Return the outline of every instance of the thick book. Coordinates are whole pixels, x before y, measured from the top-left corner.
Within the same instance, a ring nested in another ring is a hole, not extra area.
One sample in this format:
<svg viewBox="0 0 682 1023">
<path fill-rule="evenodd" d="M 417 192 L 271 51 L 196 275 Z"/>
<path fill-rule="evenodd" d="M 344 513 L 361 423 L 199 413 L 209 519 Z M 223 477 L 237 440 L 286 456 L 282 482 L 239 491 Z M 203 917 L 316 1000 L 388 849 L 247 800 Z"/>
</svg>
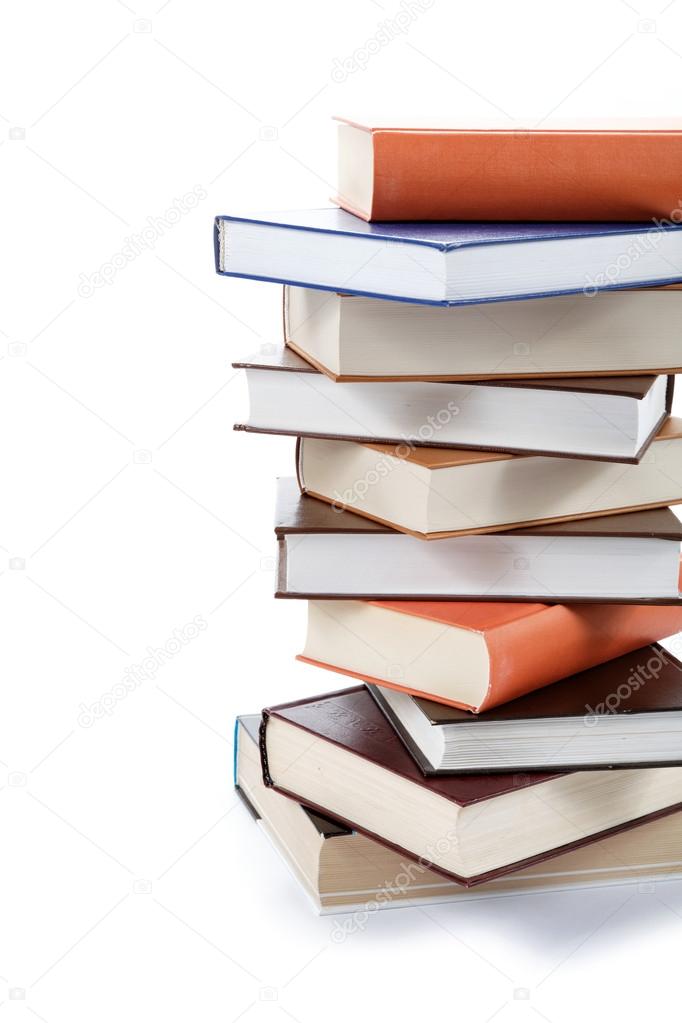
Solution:
<svg viewBox="0 0 682 1023">
<path fill-rule="evenodd" d="M 672 813 L 554 858 L 547 864 L 537 864 L 468 889 L 421 865 L 332 818 L 325 817 L 263 785 L 258 742 L 259 714 L 238 717 L 235 732 L 235 789 L 253 818 L 274 846 L 318 913 L 335 914 L 520 894 L 524 892 L 551 892 L 678 879 L 682 877 L 682 812 Z M 343 932 L 343 924 L 335 924 L 338 934 Z"/>
<path fill-rule="evenodd" d="M 678 289 L 639 289 L 498 303 L 493 310 L 480 304 L 441 308 L 287 286 L 284 290 L 284 334 L 287 345 L 336 381 L 391 380 L 454 380 L 529 377 L 653 374 L 682 372 L 682 356 L 679 325 L 682 318 L 682 291 Z"/>
<path fill-rule="evenodd" d="M 669 508 L 535 526 L 506 532 L 450 537 L 429 543 L 301 494 L 295 479 L 279 479 L 275 530 L 278 541 L 278 597 L 303 598 L 438 601 L 442 600 L 625 603 L 680 604 L 679 569 L 682 525 Z"/>
<path fill-rule="evenodd" d="M 453 447 L 527 454 L 532 453 L 637 463 L 670 412 L 675 376 L 651 376 L 532 379 L 457 382 L 369 382 L 335 383 L 288 348 L 283 348 L 232 364 L 246 371 L 250 403 L 248 420 L 234 428 L 259 433 L 273 433 L 392 443 L 418 447 Z"/>
<path fill-rule="evenodd" d="M 680 205 L 679 170 L 682 163 L 682 120 L 563 123 L 555 122 L 538 127 L 511 123 L 493 126 L 407 120 L 356 121 L 338 117 L 338 204 L 365 220 L 520 220 L 543 221 L 668 219 Z"/>
<path fill-rule="evenodd" d="M 219 274 L 405 301 L 447 305 L 526 298 L 673 283 L 682 279 L 682 226 L 670 220 L 665 223 L 542 223 L 438 222 L 369 224 L 343 210 L 326 208 L 238 216 L 218 216 L 215 223 L 215 266 Z"/>
<path fill-rule="evenodd" d="M 378 445 L 308 437 L 301 438 L 297 446 L 298 477 L 303 493 L 426 540 L 484 532 L 491 532 L 556 521 L 565 521 L 673 505 L 682 502 L 682 418 L 668 418 L 638 464 L 624 466 L 613 462 L 538 456 L 524 456 L 459 449 L 419 448 L 407 445 Z"/>
<path fill-rule="evenodd" d="M 682 663 L 660 645 L 650 645 L 558 681 L 554 684 L 479 715 L 376 685 L 369 686 L 369 691 L 425 774 L 498 772 L 651 767 L 682 765 Z"/>
<path fill-rule="evenodd" d="M 307 636 L 300 660 L 373 684 L 473 713 L 486 713 L 548 685 L 548 700 L 557 687 L 549 685 L 682 631 L 682 606 L 615 604 L 558 604 L 459 602 L 309 600 Z M 682 697 L 682 676 L 677 677 Z"/>
<path fill-rule="evenodd" d="M 682 807 L 682 768 L 674 767 L 608 771 L 460 775 L 425 777 L 364 686 L 264 709 L 260 740 L 264 784 L 377 840 L 462 884 L 473 885 L 510 873 Z"/>
</svg>

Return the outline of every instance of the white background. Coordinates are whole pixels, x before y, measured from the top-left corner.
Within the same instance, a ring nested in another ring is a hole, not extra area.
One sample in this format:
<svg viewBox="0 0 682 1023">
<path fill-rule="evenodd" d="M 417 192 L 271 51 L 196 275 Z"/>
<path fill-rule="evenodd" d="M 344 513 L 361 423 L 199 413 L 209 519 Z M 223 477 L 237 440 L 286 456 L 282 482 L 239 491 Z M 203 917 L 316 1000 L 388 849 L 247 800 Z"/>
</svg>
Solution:
<svg viewBox="0 0 682 1023">
<path fill-rule="evenodd" d="M 280 339 L 278 287 L 216 278 L 210 232 L 214 213 L 325 205 L 334 185 L 334 138 L 330 114 L 375 109 L 499 117 L 680 114 L 682 2 L 425 2 L 397 34 L 395 0 L 219 3 L 207 0 L 26 2 L 4 4 L 0 51 L 0 149 L 3 295 L 0 307 L 0 588 L 3 664 L 0 703 L 0 1021 L 150 1020 L 334 1022 L 358 1018 L 570 1021 L 576 1018 L 669 1019 L 678 1011 L 682 884 L 492 901 L 379 914 L 342 945 L 329 942 L 333 918 L 318 918 L 232 793 L 231 736 L 233 715 L 330 687 L 330 679 L 292 660 L 303 641 L 304 605 L 273 600 L 273 478 L 292 473 L 293 441 L 231 433 L 244 395 L 230 360 Z M 98 721 L 82 713 L 198 615 L 207 626 Z M 88 295 L 88 281 L 149 226 L 150 246 Z M 165 227 L 158 219 L 196 188 L 205 197 Z M 395 39 L 366 48 L 386 20 Z"/>
</svg>

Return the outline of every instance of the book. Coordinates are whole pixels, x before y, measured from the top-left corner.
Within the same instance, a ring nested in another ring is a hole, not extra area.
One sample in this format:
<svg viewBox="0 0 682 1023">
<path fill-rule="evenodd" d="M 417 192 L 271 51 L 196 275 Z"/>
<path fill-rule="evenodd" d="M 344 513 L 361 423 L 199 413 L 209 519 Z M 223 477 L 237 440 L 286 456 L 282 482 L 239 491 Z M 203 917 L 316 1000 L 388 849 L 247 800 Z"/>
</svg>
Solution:
<svg viewBox="0 0 682 1023">
<path fill-rule="evenodd" d="M 278 541 L 277 597 L 436 601 L 440 600 L 627 603 L 680 604 L 679 571 L 682 525 L 669 508 L 535 526 L 498 533 L 449 537 L 430 543 L 300 494 L 296 479 L 279 480 L 275 530 Z"/>
<path fill-rule="evenodd" d="M 461 449 L 418 448 L 407 445 L 379 445 L 308 437 L 300 439 L 297 448 L 297 471 L 302 492 L 414 536 L 429 540 L 452 536 L 494 531 L 672 505 L 682 502 L 682 418 L 667 419 L 638 464 L 626 465 L 613 462 L 538 456 L 520 456 Z"/>
<path fill-rule="evenodd" d="M 500 302 L 493 309 L 484 303 L 450 307 L 426 306 L 288 286 L 284 287 L 284 334 L 287 345 L 331 378 L 341 382 L 372 380 L 454 380 L 552 376 L 613 375 L 676 373 L 682 371 L 679 325 L 682 314 L 682 292 L 678 289 L 640 289 Z"/>
<path fill-rule="evenodd" d="M 397 120 L 355 121 L 338 117 L 338 204 L 365 219 L 382 221 L 401 220 L 618 220 L 631 221 L 670 217 L 680 206 L 679 168 L 682 164 L 682 121 L 555 122 L 536 127 L 515 123 L 492 126 Z"/>
<path fill-rule="evenodd" d="M 376 685 L 368 686 L 371 694 L 425 774 L 624 768 L 682 765 L 682 663 L 660 645 L 650 645 L 598 665 L 479 715 Z"/>
<path fill-rule="evenodd" d="M 260 737 L 264 784 L 373 838 L 461 884 L 474 885 L 517 870 L 682 807 L 682 768 L 672 767 L 609 771 L 461 775 L 425 777 L 364 686 L 264 709 Z"/>
<path fill-rule="evenodd" d="M 614 288 L 673 283 L 682 280 L 682 227 L 671 220 L 658 226 L 651 223 L 442 223 L 438 222 L 369 224 L 340 209 L 317 209 L 258 214 L 252 217 L 218 216 L 215 231 L 216 270 L 219 274 L 413 302 L 450 305 L 596 291 Z"/>
<path fill-rule="evenodd" d="M 333 819 L 321 815 L 263 785 L 258 742 L 259 714 L 239 716 L 235 730 L 235 789 L 253 818 L 278 852 L 318 913 L 349 913 L 357 910 L 378 911 L 393 907 L 421 905 L 536 892 L 558 892 L 620 884 L 648 883 L 682 878 L 682 812 L 676 812 L 564 854 L 472 888 L 464 887 Z"/>
<path fill-rule="evenodd" d="M 457 382 L 383 382 L 335 383 L 286 347 L 232 365 L 246 371 L 250 404 L 248 421 L 234 426 L 239 430 L 414 445 L 425 447 L 451 447 L 637 462 L 670 412 L 675 376 L 655 376 L 531 379 Z"/>
<path fill-rule="evenodd" d="M 557 687 L 549 685 L 682 631 L 682 607 L 617 604 L 557 604 L 456 602 L 309 600 L 306 643 L 300 660 L 365 681 L 469 712 L 486 713 L 548 685 L 548 700 Z"/>
</svg>

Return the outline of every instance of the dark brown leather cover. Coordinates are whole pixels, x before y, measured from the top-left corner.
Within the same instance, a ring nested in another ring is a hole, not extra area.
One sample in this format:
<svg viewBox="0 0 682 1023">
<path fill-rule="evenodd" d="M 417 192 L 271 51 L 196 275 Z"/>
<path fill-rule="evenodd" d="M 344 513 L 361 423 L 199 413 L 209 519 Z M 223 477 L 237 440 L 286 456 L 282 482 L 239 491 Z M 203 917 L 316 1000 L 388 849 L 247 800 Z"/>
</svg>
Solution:
<svg viewBox="0 0 682 1023">
<path fill-rule="evenodd" d="M 337 510 L 327 503 L 301 493 L 296 479 L 292 477 L 280 477 L 277 482 L 276 515 L 275 531 L 277 536 L 294 533 L 396 533 L 392 528 L 345 510 Z M 598 516 L 588 519 L 551 523 L 518 529 L 500 531 L 500 535 L 601 536 L 656 538 L 682 541 L 682 523 L 669 508 L 658 508 L 619 514 Z"/>
<path fill-rule="evenodd" d="M 260 745 L 264 784 L 318 812 L 328 815 L 413 859 L 418 859 L 420 853 L 402 848 L 350 820 L 339 817 L 334 811 L 307 800 L 304 793 L 295 793 L 280 786 L 269 776 L 267 723 L 271 717 L 277 717 L 315 736 L 342 748 L 404 778 L 431 793 L 459 806 L 467 806 L 487 801 L 522 788 L 544 784 L 570 772 L 468 775 L 425 777 L 420 770 L 364 686 L 360 686 L 264 709 L 260 732 Z M 667 808 L 532 857 L 477 875 L 465 878 L 432 864 L 431 869 L 466 886 L 470 886 L 505 875 L 571 850 L 682 808 L 682 803 Z"/>
<path fill-rule="evenodd" d="M 484 386 L 517 387 L 619 395 L 639 400 L 645 397 L 656 378 L 655 376 L 609 377 L 562 377 L 471 380 L 466 381 L 467 386 Z M 669 415 L 672 405 L 675 381 L 674 375 L 668 375 L 665 409 L 636 454 L 631 457 L 600 456 L 596 460 L 593 455 L 540 449 L 522 449 L 498 445 L 466 445 L 467 450 L 491 451 L 515 455 L 531 455 L 563 458 L 567 457 L 637 465 Z M 280 347 L 271 355 L 257 355 L 252 358 L 232 363 L 233 368 L 256 370 L 264 369 L 322 375 L 320 371 L 303 359 L 289 347 Z M 303 436 L 389 445 L 400 444 L 405 440 L 401 437 L 376 437 L 364 435 L 351 435 L 308 431 Z M 234 430 L 268 435 L 299 436 L 297 431 L 252 426 L 248 423 L 234 423 Z M 458 445 L 413 439 L 412 443 L 417 447 L 452 448 Z"/>
<path fill-rule="evenodd" d="M 261 753 L 265 784 L 277 786 L 270 777 L 267 756 L 267 720 L 274 715 L 316 736 L 341 747 L 405 778 L 460 806 L 467 806 L 558 777 L 564 772 L 529 773 L 516 776 L 503 776 L 492 774 L 431 778 L 425 779 L 363 684 L 311 698 L 307 698 L 263 710 L 260 739 Z"/>
<path fill-rule="evenodd" d="M 509 535 L 586 536 L 609 536 L 682 540 L 682 524 L 669 507 L 647 509 L 611 515 L 597 516 L 587 519 L 543 524 L 509 531 Z"/>
<path fill-rule="evenodd" d="M 361 533 L 391 533 L 395 531 L 386 526 L 344 510 L 337 511 L 330 505 L 301 493 L 296 479 L 292 477 L 279 477 L 277 481 L 275 519 L 275 532 L 278 537 L 287 534 L 354 532 Z"/>
</svg>

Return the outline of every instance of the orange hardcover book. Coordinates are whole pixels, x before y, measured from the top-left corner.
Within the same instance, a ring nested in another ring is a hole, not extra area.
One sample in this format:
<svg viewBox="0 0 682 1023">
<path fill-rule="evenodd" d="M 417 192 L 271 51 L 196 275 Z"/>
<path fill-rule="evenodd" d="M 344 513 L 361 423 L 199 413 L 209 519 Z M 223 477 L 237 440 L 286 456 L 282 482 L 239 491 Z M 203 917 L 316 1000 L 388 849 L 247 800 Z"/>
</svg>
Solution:
<svg viewBox="0 0 682 1023">
<path fill-rule="evenodd" d="M 306 647 L 298 659 L 370 683 L 383 686 L 477 713 L 496 707 L 559 680 L 628 653 L 682 630 L 682 607 L 600 604 L 583 605 L 555 604 L 414 602 L 408 601 L 310 601 Z M 655 682 L 645 666 L 632 664 L 633 679 Z"/>
<path fill-rule="evenodd" d="M 387 121 L 372 124 L 338 118 L 338 204 L 365 220 L 386 221 L 468 220 L 507 221 L 644 221 L 656 217 L 679 223 L 682 218 L 682 121 L 562 124 L 531 126 L 502 125 L 491 128 L 404 123 Z"/>
</svg>

